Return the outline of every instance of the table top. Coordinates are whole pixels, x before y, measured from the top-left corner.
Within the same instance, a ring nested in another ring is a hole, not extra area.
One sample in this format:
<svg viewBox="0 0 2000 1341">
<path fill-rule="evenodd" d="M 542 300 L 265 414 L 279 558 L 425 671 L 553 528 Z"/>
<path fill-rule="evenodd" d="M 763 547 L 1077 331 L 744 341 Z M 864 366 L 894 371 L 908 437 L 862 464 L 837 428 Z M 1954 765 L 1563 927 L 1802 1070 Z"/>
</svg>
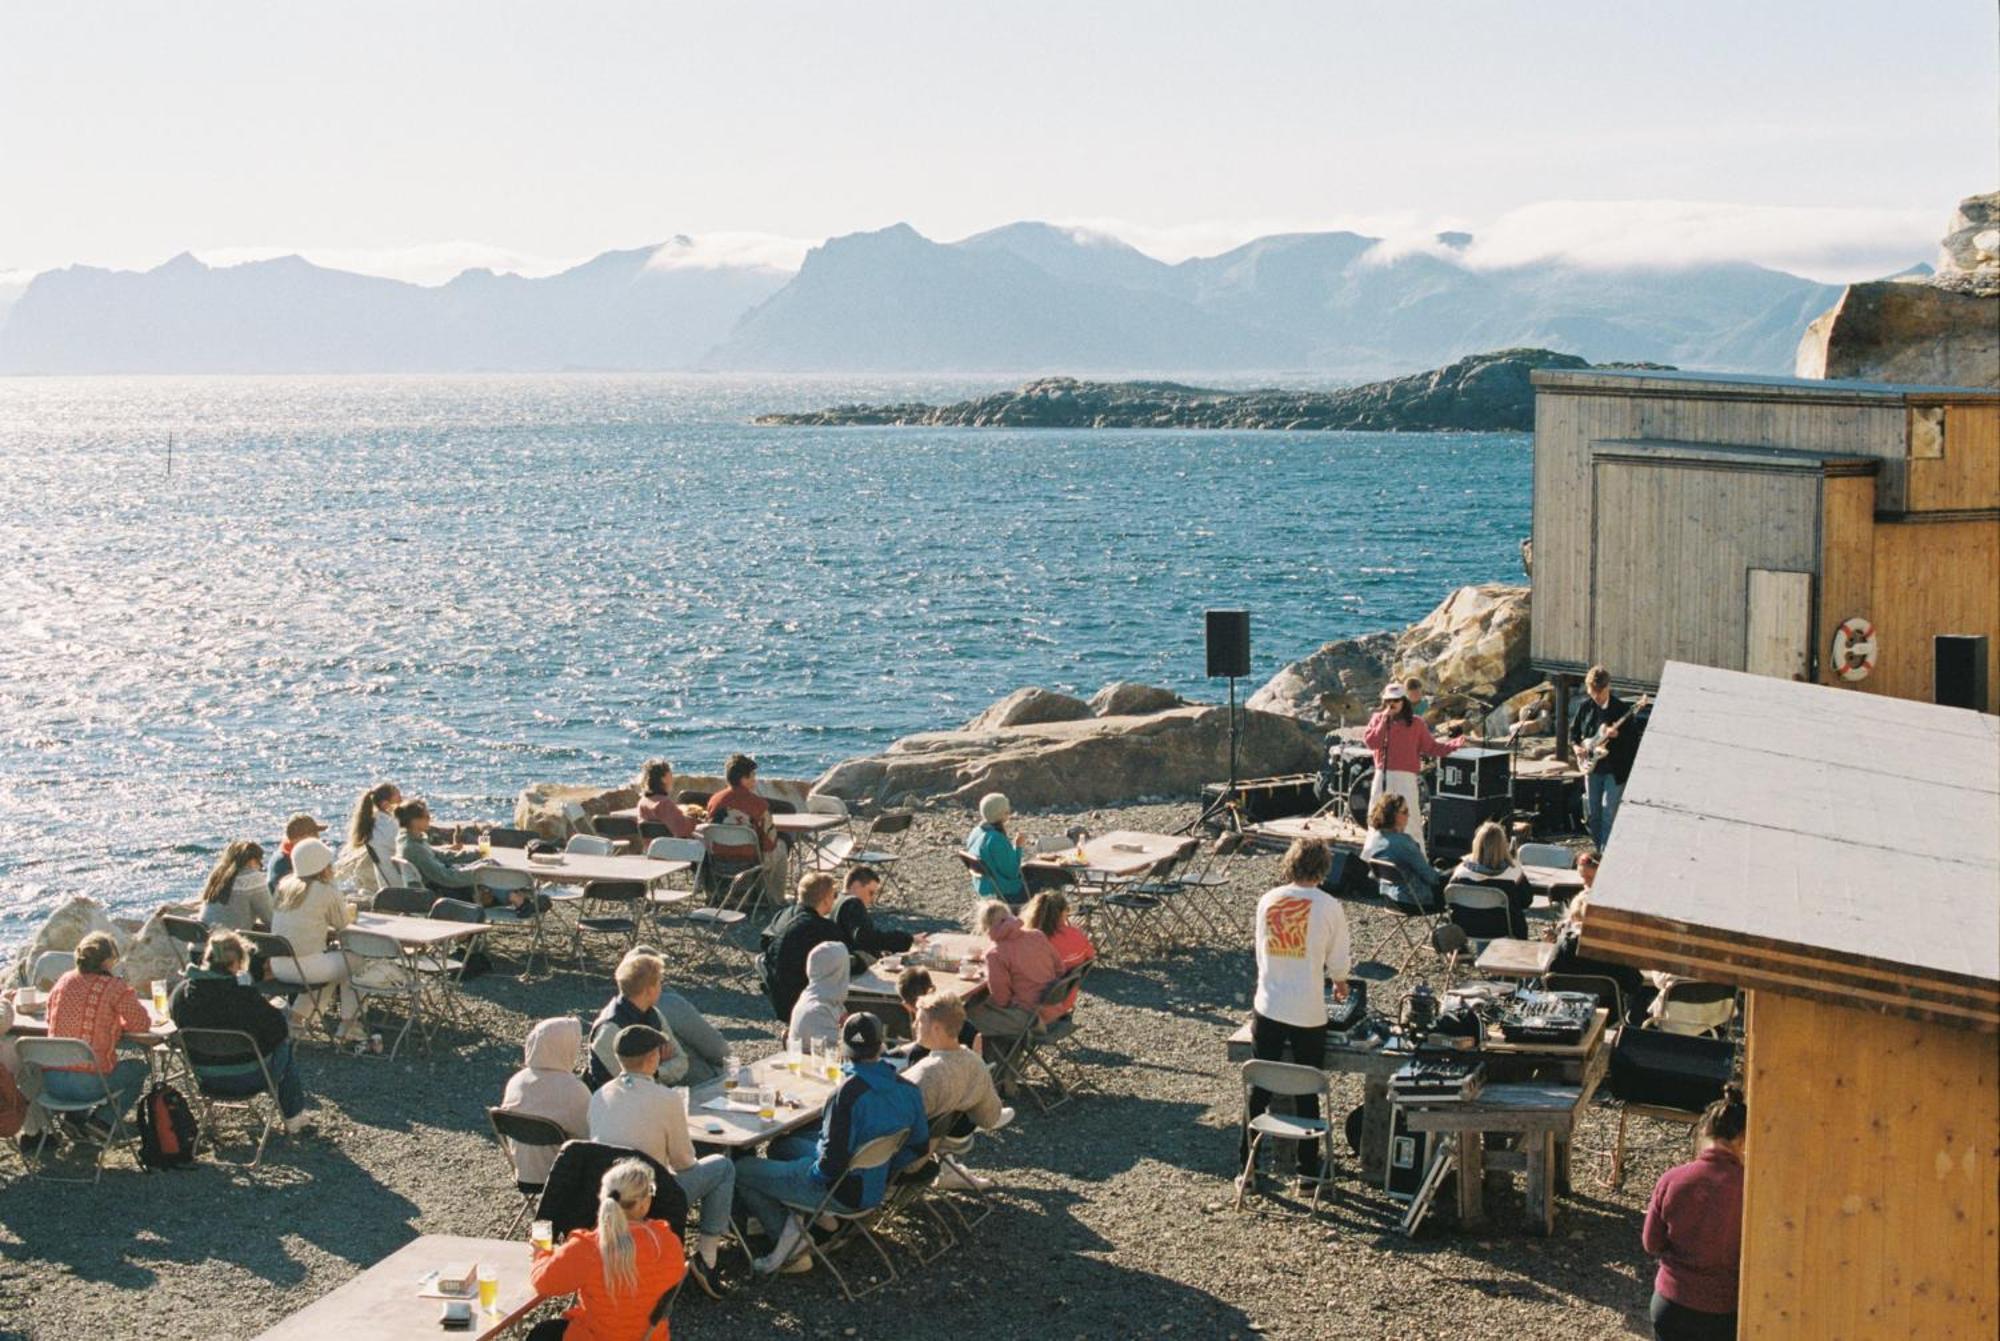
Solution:
<svg viewBox="0 0 2000 1341">
<path fill-rule="evenodd" d="M 1488 1083 L 1472 1101 L 1434 1103 L 1421 1100 L 1397 1100 L 1412 1130 L 1442 1131 L 1455 1130 L 1570 1130 L 1588 1092 L 1595 1087 L 1545 1082 Z"/>
<path fill-rule="evenodd" d="M 1333 815 L 1320 815 L 1280 818 L 1247 826 L 1246 833 L 1252 837 L 1261 837 L 1288 842 L 1303 838 L 1358 847 L 1366 841 L 1367 832 L 1364 827 L 1348 819 Z"/>
<path fill-rule="evenodd" d="M 735 1149 L 752 1149 L 770 1140 L 819 1123 L 826 1102 L 831 1098 L 838 1082 L 821 1075 L 801 1074 L 785 1067 L 786 1054 L 780 1053 L 750 1063 L 752 1088 L 773 1087 L 782 1096 L 774 1118 L 766 1122 L 753 1111 L 721 1111 L 702 1107 L 706 1102 L 726 1092 L 720 1079 L 690 1090 L 688 1122 L 691 1139 L 698 1144 Z M 784 1106 L 785 1098 L 798 1100 L 798 1107 Z"/>
<path fill-rule="evenodd" d="M 1521 868 L 1531 887 L 1546 894 L 1564 893 L 1570 895 L 1580 892 L 1584 887 L 1581 873 L 1571 868 L 1563 868 L 1525 865 Z"/>
<path fill-rule="evenodd" d="M 479 1341 L 500 1336 L 528 1312 L 536 1300 L 528 1278 L 532 1252 L 527 1242 L 434 1235 L 424 1235 L 412 1241 L 315 1302 L 261 1334 L 257 1341 L 350 1341 L 361 1336 L 373 1341 L 435 1341 L 440 1337 L 464 1337 Z M 473 1326 L 465 1331 L 445 1331 L 438 1322 L 444 1300 L 418 1296 L 427 1275 L 450 1263 L 472 1262 L 496 1267 L 499 1280 L 495 1312 L 481 1312 L 474 1301 Z"/>
<path fill-rule="evenodd" d="M 789 814 L 772 814 L 771 819 L 773 828 L 779 833 L 812 834 L 843 826 L 848 823 L 847 817 L 833 814 L 808 812 Z"/>
<path fill-rule="evenodd" d="M 1589 1064 L 1601 1059 L 1610 1012 L 1600 1007 L 1581 1039 L 1575 1044 L 1512 1043 L 1499 1036 L 1497 1031 L 1491 1031 L 1480 1050 L 1491 1055 Z M 1328 1031 L 1324 1067 L 1328 1072 L 1389 1075 L 1411 1060 L 1413 1054 L 1401 1048 L 1360 1048 L 1349 1043 L 1346 1035 Z M 1230 1035 L 1226 1045 L 1232 1058 L 1248 1058 L 1252 1040 L 1252 1025 L 1247 1022 Z"/>
<path fill-rule="evenodd" d="M 1141 874 L 1194 840 L 1189 837 L 1118 830 L 1087 840 L 1083 846 L 1084 861 L 1075 860 L 1074 849 L 1034 857 L 1024 864 L 1078 871 L 1094 871 L 1122 877 Z"/>
<path fill-rule="evenodd" d="M 958 933 L 941 933 L 930 936 L 926 946 L 951 960 L 953 968 L 939 968 L 926 964 L 937 988 L 970 999 L 985 992 L 983 967 L 966 974 L 957 967 L 969 953 L 983 955 L 988 943 L 984 936 Z M 914 950 L 901 955 L 886 956 L 878 960 L 865 972 L 854 976 L 850 981 L 849 1000 L 857 998 L 897 1000 L 896 978 L 901 969 L 919 952 Z"/>
<path fill-rule="evenodd" d="M 526 874 L 538 880 L 566 883 L 597 881 L 625 881 L 651 884 L 691 869 L 693 863 L 657 859 L 635 855 L 594 856 L 577 853 L 561 853 L 558 860 L 530 861 L 524 849 L 494 847 L 487 858 L 461 869 L 476 872 L 483 868 L 497 868 Z"/>
<path fill-rule="evenodd" d="M 1477 958 L 1475 968 L 1478 973 L 1512 977 L 1535 977 L 1548 973 L 1556 955 L 1557 945 L 1552 941 L 1524 940 L 1500 937 L 1490 942 Z"/>
<path fill-rule="evenodd" d="M 142 1046 L 150 1046 L 167 1041 L 177 1030 L 170 1017 L 155 1012 L 146 993 L 142 992 L 138 994 L 151 1024 L 147 1030 L 123 1033 L 120 1041 Z M 6 1033 L 10 1036 L 28 1038 L 48 1037 L 46 1018 L 47 994 L 43 993 L 41 1002 L 31 1013 L 16 1004 L 12 1024 Z"/>
<path fill-rule="evenodd" d="M 489 929 L 486 923 L 457 922 L 403 915 L 365 911 L 356 913 L 351 928 L 385 936 L 406 947 L 431 946 L 476 937 L 485 933 Z"/>
</svg>

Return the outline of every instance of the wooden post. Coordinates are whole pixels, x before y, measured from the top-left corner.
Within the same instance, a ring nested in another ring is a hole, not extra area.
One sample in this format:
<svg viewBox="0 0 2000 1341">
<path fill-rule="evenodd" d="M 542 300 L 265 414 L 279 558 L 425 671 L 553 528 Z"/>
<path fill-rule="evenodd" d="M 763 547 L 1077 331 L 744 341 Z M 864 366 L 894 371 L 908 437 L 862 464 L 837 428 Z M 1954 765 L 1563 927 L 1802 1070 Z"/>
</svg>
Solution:
<svg viewBox="0 0 2000 1341">
<path fill-rule="evenodd" d="M 1562 672 L 1552 676 L 1554 691 L 1553 713 L 1556 742 L 1556 758 L 1565 763 L 1573 761 L 1573 753 L 1569 739 L 1570 701 L 1570 677 Z"/>
</svg>

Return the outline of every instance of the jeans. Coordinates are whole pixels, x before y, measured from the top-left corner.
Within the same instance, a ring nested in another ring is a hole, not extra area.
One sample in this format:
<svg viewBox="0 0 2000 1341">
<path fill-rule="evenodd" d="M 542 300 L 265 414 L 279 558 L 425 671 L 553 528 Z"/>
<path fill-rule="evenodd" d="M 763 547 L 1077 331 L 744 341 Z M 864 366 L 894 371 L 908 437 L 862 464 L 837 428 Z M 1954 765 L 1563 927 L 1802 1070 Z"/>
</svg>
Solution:
<svg viewBox="0 0 2000 1341">
<path fill-rule="evenodd" d="M 305 1097 L 290 1039 L 285 1039 L 265 1060 L 277 1088 L 280 1111 L 286 1119 L 294 1118 L 304 1111 Z M 201 1088 L 211 1095 L 236 1098 L 252 1096 L 264 1091 L 263 1077 L 254 1068 L 213 1070 L 197 1066 L 195 1070 Z"/>
<path fill-rule="evenodd" d="M 792 1211 L 787 1203 L 804 1207 L 798 1213 L 804 1217 L 829 1191 L 812 1173 L 814 1155 L 809 1155 L 786 1159 L 752 1158 L 738 1161 L 735 1171 L 735 1192 L 746 1212 L 757 1219 L 775 1241 Z"/>
<path fill-rule="evenodd" d="M 1306 1027 L 1294 1026 L 1253 1014 L 1252 1037 L 1253 1056 L 1259 1060 L 1284 1061 L 1319 1068 L 1325 1061 L 1327 1027 L 1323 1025 Z M 1274 1096 L 1253 1086 L 1249 1096 L 1243 1134 L 1239 1148 L 1239 1166 L 1249 1159 L 1249 1139 L 1248 1123 L 1268 1110 Z M 1324 1146 L 1313 1142 L 1293 1142 L 1300 1175 L 1311 1177 L 1320 1176 Z M 1320 1098 L 1314 1095 L 1296 1097 L 1297 1116 L 1316 1119 L 1321 1116 Z"/>
<path fill-rule="evenodd" d="M 1652 1296 L 1650 1315 L 1655 1341 L 1733 1341 L 1737 1334 L 1738 1315 L 1734 1313 L 1719 1314 L 1697 1311 L 1671 1301 L 1656 1291 Z"/>
<path fill-rule="evenodd" d="M 698 1207 L 697 1220 L 700 1234 L 725 1236 L 729 1228 L 737 1166 L 725 1155 L 716 1154 L 700 1158 L 691 1166 L 674 1174 L 675 1180 L 690 1204 Z"/>
<path fill-rule="evenodd" d="M 1588 828 L 1591 838 L 1600 852 L 1605 849 L 1622 795 L 1622 786 L 1606 769 L 1600 768 L 1589 773 L 1587 787 Z"/>
<path fill-rule="evenodd" d="M 110 1104 L 100 1104 L 94 1114 L 109 1125 L 115 1116 L 130 1113 L 151 1074 L 148 1062 L 137 1058 L 127 1058 L 117 1062 L 109 1073 L 102 1077 L 103 1085 L 109 1088 L 112 1098 Z M 103 1093 L 98 1075 L 85 1071 L 48 1070 L 42 1073 L 43 1092 L 59 1102 L 79 1102 L 97 1097 Z"/>
</svg>

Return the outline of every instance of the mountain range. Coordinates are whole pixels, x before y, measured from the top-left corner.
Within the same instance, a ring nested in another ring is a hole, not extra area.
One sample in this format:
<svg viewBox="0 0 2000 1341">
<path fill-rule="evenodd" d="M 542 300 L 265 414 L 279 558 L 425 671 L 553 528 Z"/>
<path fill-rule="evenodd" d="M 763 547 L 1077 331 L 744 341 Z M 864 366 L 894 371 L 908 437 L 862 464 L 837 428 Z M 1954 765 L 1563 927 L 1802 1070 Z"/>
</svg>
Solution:
<svg viewBox="0 0 2000 1341">
<path fill-rule="evenodd" d="M 833 238 L 811 250 L 797 270 L 697 262 L 691 239 L 609 253 L 543 279 L 472 270 L 429 287 L 319 267 L 296 256 L 215 268 L 185 254 L 143 273 L 77 266 L 36 274 L 0 313 L 0 372 L 403 372 L 633 370 L 809 372 L 1300 372 L 1368 378 L 1440 365 L 1472 351 L 1530 345 L 1602 360 L 1647 360 L 1716 370 L 1784 372 L 1805 325 L 1837 299 L 1839 288 L 1747 263 L 1611 269 L 1551 260 L 1500 268 L 1468 264 L 1469 235 L 1451 232 L 1416 250 L 1390 250 L 1377 239 L 1349 232 L 1272 235 L 1219 254 L 1167 264 L 1107 235 L 1024 221 L 944 244 L 903 225 Z"/>
</svg>

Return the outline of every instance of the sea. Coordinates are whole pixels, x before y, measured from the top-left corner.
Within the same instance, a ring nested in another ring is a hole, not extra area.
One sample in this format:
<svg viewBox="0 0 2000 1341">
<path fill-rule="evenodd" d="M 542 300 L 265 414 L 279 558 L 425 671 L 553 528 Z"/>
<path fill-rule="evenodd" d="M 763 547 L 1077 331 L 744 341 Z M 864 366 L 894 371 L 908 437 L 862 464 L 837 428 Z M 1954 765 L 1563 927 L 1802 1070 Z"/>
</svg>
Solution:
<svg viewBox="0 0 2000 1341">
<path fill-rule="evenodd" d="M 1219 701 L 1226 686 L 1203 678 L 1202 610 L 1226 605 L 1251 611 L 1254 687 L 1326 640 L 1408 624 L 1460 583 L 1522 580 L 1518 545 L 1529 527 L 1531 449 L 1527 435 L 753 427 L 754 414 L 852 402 L 956 399 L 1008 384 L 994 379 L 528 376 L 0 378 L 0 947 L 19 942 L 65 897 L 87 893 L 126 915 L 196 893 L 213 856 L 233 837 L 275 841 L 286 814 L 305 809 L 337 824 L 365 785 L 390 778 L 445 817 L 505 817 L 522 786 L 545 780 L 613 785 L 659 754 L 687 773 L 714 773 L 731 751 L 754 753 L 768 777 L 807 777 L 915 731 L 952 727 L 1024 684 L 1082 695 L 1124 678 Z"/>
</svg>

